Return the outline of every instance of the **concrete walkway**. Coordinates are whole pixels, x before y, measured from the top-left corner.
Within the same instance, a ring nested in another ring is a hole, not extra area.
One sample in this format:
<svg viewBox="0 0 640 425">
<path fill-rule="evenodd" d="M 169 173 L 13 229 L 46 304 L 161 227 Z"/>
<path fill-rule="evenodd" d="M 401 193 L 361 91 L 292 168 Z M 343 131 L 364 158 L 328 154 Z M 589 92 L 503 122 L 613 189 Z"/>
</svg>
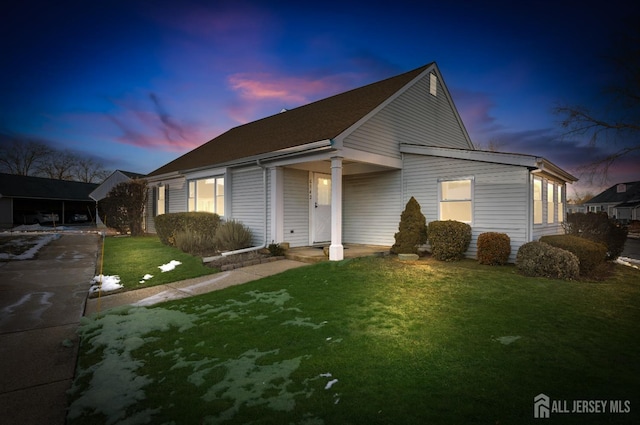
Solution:
<svg viewBox="0 0 640 425">
<path fill-rule="evenodd" d="M 61 425 L 65 423 L 67 403 L 66 391 L 70 388 L 74 376 L 79 342 L 76 331 L 83 312 L 90 281 L 94 274 L 99 243 L 99 237 L 95 234 L 68 234 L 50 243 L 40 251 L 35 260 L 0 262 L 0 422 L 8 424 L 36 424 Z"/>
<path fill-rule="evenodd" d="M 281 273 L 287 270 L 303 266 L 307 266 L 310 264 L 292 260 L 280 260 L 241 268 L 187 280 L 129 291 L 93 298 L 87 300 L 85 315 L 88 316 L 105 310 L 124 305 L 149 306 L 166 301 L 184 298 L 202 294 L 232 286 L 245 283 L 265 277 Z"/>
</svg>

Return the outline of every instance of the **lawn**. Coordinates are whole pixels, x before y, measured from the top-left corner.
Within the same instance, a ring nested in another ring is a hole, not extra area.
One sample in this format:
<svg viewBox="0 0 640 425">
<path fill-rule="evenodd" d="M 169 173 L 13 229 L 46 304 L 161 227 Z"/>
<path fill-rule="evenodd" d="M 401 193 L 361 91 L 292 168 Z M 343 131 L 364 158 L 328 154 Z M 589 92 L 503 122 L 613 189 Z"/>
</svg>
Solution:
<svg viewBox="0 0 640 425">
<path fill-rule="evenodd" d="M 597 283 L 569 282 L 519 276 L 513 266 L 489 267 L 470 260 L 447 264 L 430 259 L 407 263 L 391 258 L 363 258 L 313 265 L 208 294 L 146 308 L 125 307 L 82 320 L 79 365 L 72 390 L 69 424 L 123 423 L 184 424 L 415 424 L 640 423 L 640 271 L 618 265 L 609 281 Z M 549 419 L 533 419 L 533 398 L 542 392 L 555 401 L 565 401 L 570 411 L 575 400 L 630 401 L 630 413 L 566 414 L 553 411 Z"/>
<path fill-rule="evenodd" d="M 145 236 L 143 237 L 108 237 L 104 239 L 103 269 L 102 274 L 106 276 L 116 275 L 120 277 L 120 282 L 126 290 L 158 285 L 215 273 L 217 270 L 203 265 L 201 259 L 187 254 L 176 248 L 163 245 L 157 236 Z M 178 261 L 182 264 L 167 272 L 162 272 L 159 267 L 172 261 Z M 143 278 L 146 274 L 154 277 L 144 280 Z M 100 263 L 97 270 L 100 271 Z"/>
</svg>

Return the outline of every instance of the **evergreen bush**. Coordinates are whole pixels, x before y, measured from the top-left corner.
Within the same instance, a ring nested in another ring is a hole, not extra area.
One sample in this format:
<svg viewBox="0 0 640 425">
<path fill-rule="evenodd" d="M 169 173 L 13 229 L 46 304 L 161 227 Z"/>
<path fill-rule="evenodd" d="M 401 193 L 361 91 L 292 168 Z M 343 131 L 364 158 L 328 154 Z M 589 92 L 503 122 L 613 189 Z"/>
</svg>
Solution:
<svg viewBox="0 0 640 425">
<path fill-rule="evenodd" d="M 422 212 L 419 204 L 415 198 L 411 197 L 407 203 L 404 210 L 401 215 L 399 226 L 399 231 L 394 236 L 396 241 L 389 251 L 395 254 L 417 254 L 420 246 L 426 243 L 427 239 L 427 232 L 426 219 Z"/>
<path fill-rule="evenodd" d="M 445 221 L 436 221 L 430 222 L 427 228 L 428 239 L 431 247 L 431 252 L 434 258 L 444 261 L 456 261 L 462 259 L 469 246 L 471 239 L 471 226 L 462 222 L 451 220 Z"/>
<path fill-rule="evenodd" d="M 600 243 L 594 242 L 585 238 L 571 235 L 551 235 L 541 237 L 540 241 L 561 249 L 571 252 L 578 258 L 579 262 L 580 274 L 586 276 L 597 269 L 606 261 L 607 255 L 607 249 L 605 245 Z"/>
<path fill-rule="evenodd" d="M 221 223 L 215 234 L 215 240 L 217 248 L 221 251 L 231 251 L 250 247 L 252 243 L 252 234 L 249 228 L 240 222 L 235 220 L 229 220 Z"/>
<path fill-rule="evenodd" d="M 511 252 L 510 239 L 507 234 L 494 232 L 487 232 L 479 235 L 477 241 L 477 257 L 480 264 L 493 265 L 503 265 L 507 263 Z"/>
<path fill-rule="evenodd" d="M 171 246 L 176 246 L 176 233 L 183 231 L 188 231 L 201 235 L 202 240 L 214 240 L 216 231 L 220 224 L 221 220 L 217 214 L 206 212 L 183 212 L 179 213 L 170 213 L 161 215 L 154 217 L 154 220 L 156 232 L 162 243 Z"/>
<path fill-rule="evenodd" d="M 524 244 L 520 247 L 516 256 L 516 267 L 522 275 L 537 277 L 544 277 L 569 280 L 576 279 L 579 275 L 579 260 L 573 253 L 550 245 L 539 241 L 535 241 Z"/>
<path fill-rule="evenodd" d="M 205 256 L 214 254 L 216 250 L 215 241 L 213 235 L 209 232 L 205 233 L 196 231 L 189 229 L 182 230 L 177 230 L 174 235 L 173 239 L 176 247 L 182 251 L 195 256 Z"/>
<path fill-rule="evenodd" d="M 607 248 L 607 260 L 614 260 L 622 254 L 628 233 L 628 229 L 620 225 L 614 220 L 609 218 L 605 212 L 591 213 L 578 213 L 568 214 L 567 219 L 564 225 L 566 233 L 574 236 L 578 236 L 592 241 L 604 244 Z"/>
<path fill-rule="evenodd" d="M 143 179 L 135 179 L 130 181 L 120 183 L 112 188 L 104 199 L 100 200 L 98 204 L 99 213 L 105 225 L 115 229 L 121 233 L 130 233 L 134 236 L 142 235 L 144 233 L 143 224 L 144 209 L 147 201 L 147 182 Z"/>
</svg>

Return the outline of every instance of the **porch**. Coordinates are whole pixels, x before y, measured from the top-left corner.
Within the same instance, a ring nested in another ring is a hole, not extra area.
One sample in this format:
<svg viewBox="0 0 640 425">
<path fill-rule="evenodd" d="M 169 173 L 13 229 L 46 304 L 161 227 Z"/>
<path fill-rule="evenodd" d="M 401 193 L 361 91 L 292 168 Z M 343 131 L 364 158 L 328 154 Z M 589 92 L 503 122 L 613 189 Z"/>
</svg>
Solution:
<svg viewBox="0 0 640 425">
<path fill-rule="evenodd" d="M 287 250 L 285 257 L 289 259 L 309 263 L 315 263 L 329 260 L 328 254 L 329 244 L 322 246 L 314 246 L 298 247 Z M 344 258 L 355 258 L 369 256 L 385 256 L 390 254 L 390 246 L 367 245 L 359 244 L 344 244 Z"/>
</svg>

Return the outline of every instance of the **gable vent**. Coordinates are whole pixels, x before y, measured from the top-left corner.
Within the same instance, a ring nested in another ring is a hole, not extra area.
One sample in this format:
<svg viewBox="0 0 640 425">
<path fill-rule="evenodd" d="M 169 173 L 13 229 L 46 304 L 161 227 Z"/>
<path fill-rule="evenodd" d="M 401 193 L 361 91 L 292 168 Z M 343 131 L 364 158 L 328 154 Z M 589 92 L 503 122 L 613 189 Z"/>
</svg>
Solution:
<svg viewBox="0 0 640 425">
<path fill-rule="evenodd" d="M 434 96 L 437 96 L 437 84 L 438 82 L 437 77 L 435 74 L 431 73 L 430 76 L 430 94 Z"/>
</svg>

